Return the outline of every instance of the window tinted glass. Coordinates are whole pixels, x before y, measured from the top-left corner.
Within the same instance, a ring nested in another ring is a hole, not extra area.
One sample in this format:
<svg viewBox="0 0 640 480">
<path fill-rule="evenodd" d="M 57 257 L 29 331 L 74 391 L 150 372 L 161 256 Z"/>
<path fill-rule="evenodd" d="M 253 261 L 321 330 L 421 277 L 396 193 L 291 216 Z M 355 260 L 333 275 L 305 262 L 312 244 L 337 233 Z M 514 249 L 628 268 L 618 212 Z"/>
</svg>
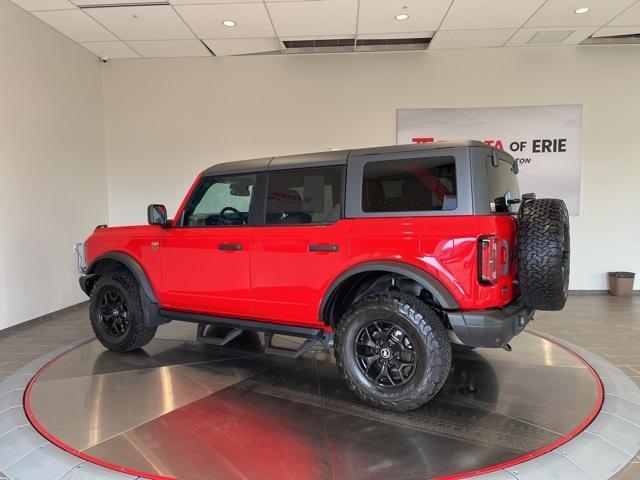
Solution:
<svg viewBox="0 0 640 480">
<path fill-rule="evenodd" d="M 342 180 L 342 168 L 323 168 L 293 171 L 272 172 L 268 174 L 267 189 L 266 224 L 303 224 L 326 223 L 334 222 L 340 218 L 340 203 Z"/>
<path fill-rule="evenodd" d="M 207 226 L 244 225 L 248 224 L 249 209 L 255 182 L 255 175 L 242 175 L 240 176 L 212 177 L 205 177 L 198 186 L 185 209 L 183 220 L 183 226 Z"/>
<path fill-rule="evenodd" d="M 517 205 L 509 205 L 508 200 L 520 198 L 520 194 L 517 177 L 512 168 L 512 164 L 502 160 L 498 160 L 498 167 L 492 165 L 490 156 L 485 163 L 485 167 L 487 171 L 488 190 L 489 196 L 487 201 L 489 205 L 494 204 L 496 212 L 515 212 L 520 207 Z"/>
<path fill-rule="evenodd" d="M 453 210 L 457 207 L 457 191 L 455 161 L 454 157 L 431 157 L 419 159 L 394 160 L 365 163 L 363 173 L 362 208 L 363 212 L 395 212 Z"/>
</svg>

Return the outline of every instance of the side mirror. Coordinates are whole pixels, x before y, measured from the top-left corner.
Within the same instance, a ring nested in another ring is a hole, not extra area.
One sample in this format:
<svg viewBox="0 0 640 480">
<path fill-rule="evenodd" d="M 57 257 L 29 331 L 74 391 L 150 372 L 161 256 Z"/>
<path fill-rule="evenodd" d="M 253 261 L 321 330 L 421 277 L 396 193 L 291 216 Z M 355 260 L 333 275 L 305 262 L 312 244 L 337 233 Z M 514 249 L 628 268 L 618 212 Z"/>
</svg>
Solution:
<svg viewBox="0 0 640 480">
<path fill-rule="evenodd" d="M 165 205 L 152 204 L 148 206 L 147 212 L 148 222 L 151 225 L 159 225 L 163 226 L 168 224 L 167 216 L 167 211 Z"/>
</svg>

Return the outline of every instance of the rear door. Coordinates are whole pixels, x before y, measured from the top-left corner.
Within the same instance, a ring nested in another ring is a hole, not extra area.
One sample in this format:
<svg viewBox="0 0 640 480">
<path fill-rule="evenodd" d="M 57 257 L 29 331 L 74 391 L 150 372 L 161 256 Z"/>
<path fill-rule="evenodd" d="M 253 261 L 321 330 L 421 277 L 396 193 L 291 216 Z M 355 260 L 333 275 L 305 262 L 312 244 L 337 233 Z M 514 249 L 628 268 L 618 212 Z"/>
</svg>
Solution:
<svg viewBox="0 0 640 480">
<path fill-rule="evenodd" d="M 255 316 L 275 322 L 297 323 L 305 325 L 318 325 L 318 309 L 324 292 L 330 283 L 346 268 L 348 262 L 349 236 L 353 220 L 343 219 L 344 167 L 336 166 L 291 170 L 271 171 L 266 174 L 266 198 L 260 220 L 261 226 L 256 226 L 251 259 L 252 292 Z"/>
</svg>

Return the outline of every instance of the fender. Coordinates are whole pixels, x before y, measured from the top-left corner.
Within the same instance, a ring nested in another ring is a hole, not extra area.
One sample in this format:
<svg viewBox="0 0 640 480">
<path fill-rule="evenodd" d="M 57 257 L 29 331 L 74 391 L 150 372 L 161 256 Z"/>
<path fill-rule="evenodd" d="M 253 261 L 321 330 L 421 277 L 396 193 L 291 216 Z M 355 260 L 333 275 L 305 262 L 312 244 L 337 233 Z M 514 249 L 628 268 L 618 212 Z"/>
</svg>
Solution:
<svg viewBox="0 0 640 480">
<path fill-rule="evenodd" d="M 95 269 L 98 263 L 103 260 L 114 260 L 125 265 L 129 269 L 136 279 L 141 287 L 143 292 L 151 302 L 157 304 L 158 302 L 156 295 L 146 274 L 138 262 L 134 258 L 127 254 L 119 252 L 111 252 L 102 255 L 96 258 L 87 269 L 87 274 L 95 274 Z"/>
<path fill-rule="evenodd" d="M 396 261 L 382 260 L 361 263 L 348 269 L 338 276 L 331 284 L 327 290 L 320 305 L 319 314 L 319 319 L 324 320 L 329 312 L 326 311 L 335 292 L 344 281 L 353 276 L 362 273 L 372 271 L 381 271 L 403 275 L 415 281 L 429 291 L 437 302 L 446 310 L 455 310 L 460 308 L 458 303 L 446 287 L 436 278 L 431 274 L 413 265 Z"/>
<path fill-rule="evenodd" d="M 80 284 L 82 289 L 87 293 L 96 276 L 95 270 L 100 261 L 111 260 L 118 262 L 126 266 L 136 279 L 140 287 L 145 322 L 147 326 L 157 326 L 171 321 L 160 316 L 160 307 L 159 302 L 151 284 L 146 274 L 140 265 L 134 258 L 127 254 L 119 252 L 111 252 L 102 255 L 94 260 L 87 269 L 87 275 L 80 278 Z"/>
</svg>

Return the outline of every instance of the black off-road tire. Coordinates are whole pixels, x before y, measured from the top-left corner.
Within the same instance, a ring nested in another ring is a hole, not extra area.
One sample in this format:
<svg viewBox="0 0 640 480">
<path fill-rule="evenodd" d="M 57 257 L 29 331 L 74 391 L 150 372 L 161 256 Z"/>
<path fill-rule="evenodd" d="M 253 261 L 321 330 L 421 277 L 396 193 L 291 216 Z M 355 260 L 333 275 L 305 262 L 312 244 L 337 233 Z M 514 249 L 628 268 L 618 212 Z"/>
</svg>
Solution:
<svg viewBox="0 0 640 480">
<path fill-rule="evenodd" d="M 389 292 L 368 296 L 354 304 L 342 318 L 336 330 L 334 355 L 339 372 L 351 390 L 365 402 L 378 407 L 400 412 L 416 409 L 434 397 L 443 386 L 449 374 L 451 363 L 451 349 L 447 331 L 436 313 L 424 303 L 412 295 L 399 292 Z M 357 363 L 355 341 L 359 331 L 373 320 L 379 320 L 392 323 L 404 330 L 414 346 L 417 362 L 415 369 L 405 384 L 395 386 L 380 386 L 368 378 Z"/>
<path fill-rule="evenodd" d="M 128 352 L 142 347 L 150 342 L 156 333 L 157 327 L 150 327 L 145 325 L 139 285 L 133 275 L 125 271 L 116 271 L 106 273 L 96 280 L 90 294 L 90 317 L 92 328 L 98 340 L 109 350 L 117 352 Z M 128 325 L 122 334 L 118 336 L 111 335 L 100 317 L 99 307 L 103 295 L 107 290 L 113 292 L 119 292 L 126 303 Z"/>
<path fill-rule="evenodd" d="M 519 288 L 524 304 L 532 309 L 552 311 L 561 310 L 565 305 L 568 293 L 570 266 L 570 248 L 569 215 L 564 201 L 557 199 L 533 199 L 524 201 L 520 209 L 518 219 L 517 261 Z"/>
</svg>

